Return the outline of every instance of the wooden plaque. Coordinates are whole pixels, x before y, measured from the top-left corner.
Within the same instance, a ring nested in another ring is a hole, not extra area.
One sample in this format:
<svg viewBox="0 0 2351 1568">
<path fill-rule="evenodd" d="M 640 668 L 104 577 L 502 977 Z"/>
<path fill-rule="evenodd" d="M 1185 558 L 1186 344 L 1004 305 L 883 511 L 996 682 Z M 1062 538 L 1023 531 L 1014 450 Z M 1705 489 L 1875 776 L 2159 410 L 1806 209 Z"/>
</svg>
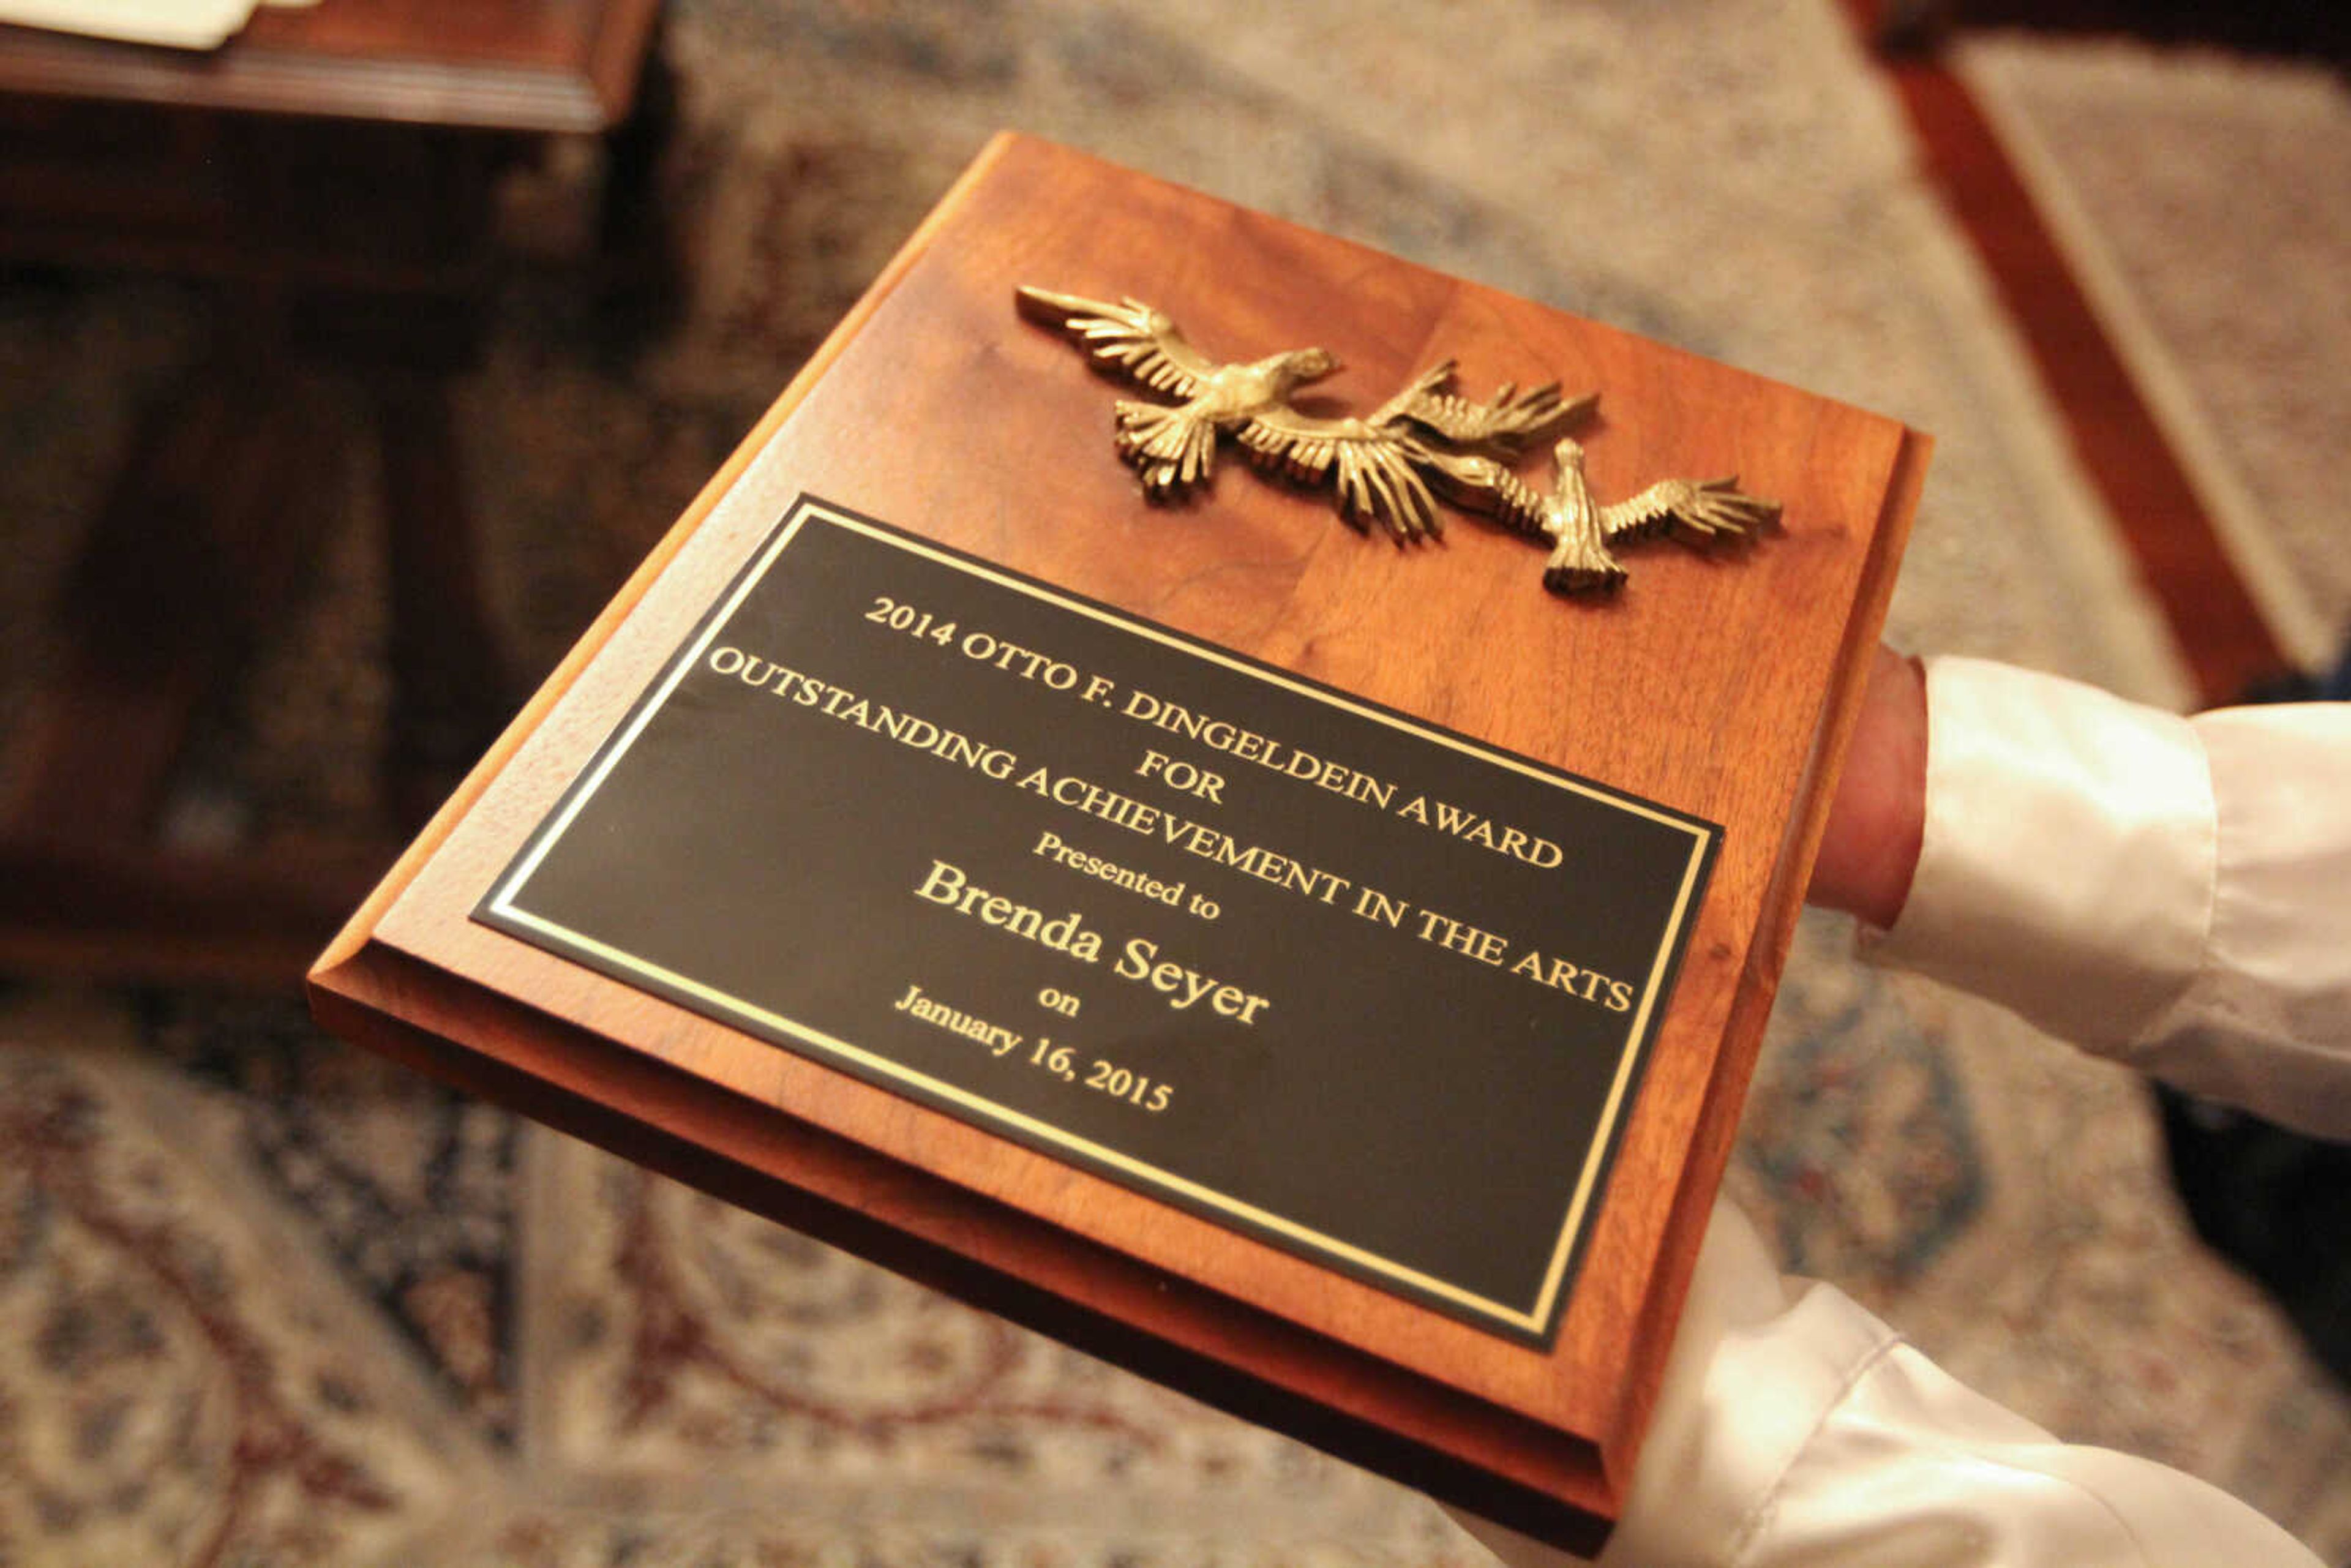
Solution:
<svg viewBox="0 0 2351 1568">
<path fill-rule="evenodd" d="M 1531 1534 L 1589 1552 L 1620 1510 L 1772 996 L 1924 467 L 1928 442 L 1895 423 L 1019 137 L 1004 137 L 950 193 L 318 964 L 311 996 L 329 1028 L 957 1295 Z M 1154 507 L 1111 445 L 1113 385 L 1013 305 L 1019 284 L 1158 305 L 1210 356 L 1242 361 L 1318 342 L 1346 366 L 1315 391 L 1358 413 L 1447 358 L 1478 398 L 1505 381 L 1602 393 L 1601 417 L 1577 427 L 1604 500 L 1667 476 L 1729 475 L 1782 505 L 1784 523 L 1743 549 L 1627 549 L 1627 585 L 1593 600 L 1545 592 L 1542 546 L 1460 514 L 1436 541 L 1405 547 L 1343 525 L 1326 491 L 1268 481 L 1228 448 L 1204 494 Z"/>
</svg>

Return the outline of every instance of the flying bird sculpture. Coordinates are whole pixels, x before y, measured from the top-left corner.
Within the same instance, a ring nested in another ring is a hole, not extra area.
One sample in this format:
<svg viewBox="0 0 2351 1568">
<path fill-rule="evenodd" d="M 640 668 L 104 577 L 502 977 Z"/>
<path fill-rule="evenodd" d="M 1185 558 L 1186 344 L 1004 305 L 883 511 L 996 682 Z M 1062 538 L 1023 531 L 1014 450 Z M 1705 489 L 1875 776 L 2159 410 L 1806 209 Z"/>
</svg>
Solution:
<svg viewBox="0 0 2351 1568">
<path fill-rule="evenodd" d="M 1589 415 L 1598 394 L 1563 401 L 1555 382 L 1522 393 L 1509 382 L 1483 403 L 1449 392 L 1455 366 L 1448 361 L 1423 371 L 1367 417 L 1311 415 L 1294 406 L 1292 395 L 1340 368 L 1335 355 L 1319 347 L 1292 350 L 1249 362 L 1220 363 L 1199 352 L 1166 314 L 1132 298 L 1116 304 L 1023 286 L 1017 291 L 1023 312 L 1065 332 L 1085 349 L 1096 367 L 1180 401 L 1171 404 L 1120 399 L 1114 406 L 1117 452 L 1137 471 L 1148 499 L 1178 499 L 1211 476 L 1220 435 L 1230 433 L 1258 466 L 1307 486 L 1333 481 L 1340 515 L 1359 528 L 1377 523 L 1401 541 L 1438 533 L 1437 496 L 1525 535 L 1552 541 L 1543 585 L 1562 595 L 1614 591 L 1627 575 L 1610 547 L 1669 530 L 1690 544 L 1750 536 L 1779 518 L 1777 505 L 1738 491 L 1735 478 L 1660 481 L 1624 502 L 1601 506 L 1584 476 L 1583 446 L 1570 438 L 1555 443 L 1556 485 L 1548 496 L 1525 484 L 1510 465 L 1530 434 Z"/>
<path fill-rule="evenodd" d="M 1779 521 L 1779 505 L 1738 490 L 1735 476 L 1706 480 L 1671 478 L 1656 482 L 1624 502 L 1599 504 L 1584 474 L 1584 451 L 1578 442 L 1563 437 L 1553 447 L 1557 483 L 1548 495 L 1536 491 L 1506 467 L 1477 456 L 1445 465 L 1443 488 L 1448 499 L 1467 509 L 1482 512 L 1520 534 L 1548 538 L 1554 546 L 1544 569 L 1544 587 L 1562 594 L 1614 591 L 1628 575 L 1610 548 L 1668 532 L 1694 546 L 1750 537 Z"/>
<path fill-rule="evenodd" d="M 1320 416 L 1301 411 L 1291 402 L 1294 393 L 1340 369 L 1336 356 L 1319 346 L 1292 350 L 1250 362 L 1218 363 L 1196 349 L 1168 315 L 1132 298 L 1115 304 L 1024 286 L 1018 290 L 1021 309 L 1073 337 L 1098 367 L 1182 401 L 1172 405 L 1122 399 L 1114 406 L 1117 451 L 1138 472 L 1147 497 L 1165 502 L 1182 497 L 1212 474 L 1219 434 L 1231 433 L 1259 467 L 1306 485 L 1333 479 L 1342 517 L 1360 527 L 1377 523 L 1401 540 L 1434 535 L 1442 525 L 1422 470 L 1437 466 L 1445 446 L 1508 453 L 1535 431 L 1590 411 L 1594 398 L 1562 402 L 1556 382 L 1521 393 L 1508 383 L 1487 403 L 1447 393 L 1454 369 L 1449 362 L 1425 371 L 1368 418 Z"/>
</svg>

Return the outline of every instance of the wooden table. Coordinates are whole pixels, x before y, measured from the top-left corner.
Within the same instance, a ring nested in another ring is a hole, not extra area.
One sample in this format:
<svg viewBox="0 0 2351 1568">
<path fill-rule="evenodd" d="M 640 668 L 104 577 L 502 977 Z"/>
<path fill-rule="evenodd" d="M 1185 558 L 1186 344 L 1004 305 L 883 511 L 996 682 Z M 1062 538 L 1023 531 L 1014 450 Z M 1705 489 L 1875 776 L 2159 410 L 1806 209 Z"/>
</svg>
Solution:
<svg viewBox="0 0 2351 1568">
<path fill-rule="evenodd" d="M 0 807 L 0 967 L 131 977 L 289 983 L 390 856 L 391 833 L 413 826 L 503 719 L 509 695 L 481 595 L 447 392 L 452 378 L 475 362 L 498 259 L 494 196 L 500 174 L 557 137 L 605 139 L 604 257 L 644 233 L 643 207 L 670 99 L 658 55 L 658 0 L 325 0 L 313 9 L 265 8 L 223 49 L 201 55 L 0 26 L 0 260 L 193 277 L 212 286 L 215 340 L 195 369 L 142 417 L 61 606 L 62 674 L 32 717 L 21 789 Z M 285 611 L 341 461 L 305 387 L 319 373 L 353 374 L 364 388 L 381 455 L 396 686 L 386 772 L 392 821 L 346 841 L 261 844 L 234 854 L 172 852 L 152 841 L 193 718 L 258 632 Z"/>
</svg>

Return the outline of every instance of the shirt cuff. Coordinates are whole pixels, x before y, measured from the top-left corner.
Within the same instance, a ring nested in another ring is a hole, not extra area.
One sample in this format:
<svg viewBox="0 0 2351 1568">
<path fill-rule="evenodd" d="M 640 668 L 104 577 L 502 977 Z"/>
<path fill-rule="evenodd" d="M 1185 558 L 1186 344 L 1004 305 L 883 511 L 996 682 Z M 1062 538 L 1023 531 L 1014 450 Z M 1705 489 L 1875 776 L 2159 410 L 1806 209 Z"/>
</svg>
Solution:
<svg viewBox="0 0 2351 1568">
<path fill-rule="evenodd" d="M 1928 746 L 1926 820 L 1920 858 L 1908 899 L 1893 930 L 1865 937 L 1868 956 L 1996 1000 L 2053 1033 L 2104 1054 L 2123 1055 L 2147 1025 L 2191 984 L 2200 967 L 2211 920 L 2217 836 L 2211 774 L 2200 739 L 2189 722 L 2075 683 L 1975 659 L 1938 658 L 1928 667 Z"/>
</svg>

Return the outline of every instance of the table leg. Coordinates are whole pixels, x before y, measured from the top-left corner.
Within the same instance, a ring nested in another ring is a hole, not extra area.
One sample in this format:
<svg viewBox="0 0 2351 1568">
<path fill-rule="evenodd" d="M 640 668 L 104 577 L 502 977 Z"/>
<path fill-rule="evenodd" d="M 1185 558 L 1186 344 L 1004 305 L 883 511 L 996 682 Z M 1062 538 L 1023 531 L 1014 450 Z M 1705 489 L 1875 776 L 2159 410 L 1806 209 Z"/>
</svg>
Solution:
<svg viewBox="0 0 2351 1568">
<path fill-rule="evenodd" d="M 478 555 L 446 381 L 426 372 L 387 371 L 377 377 L 371 389 L 382 455 L 391 601 L 390 661 L 395 682 L 385 768 L 389 798 L 398 821 L 411 827 L 429 815 L 498 733 L 515 707 L 510 680 L 485 601 Z"/>
</svg>

